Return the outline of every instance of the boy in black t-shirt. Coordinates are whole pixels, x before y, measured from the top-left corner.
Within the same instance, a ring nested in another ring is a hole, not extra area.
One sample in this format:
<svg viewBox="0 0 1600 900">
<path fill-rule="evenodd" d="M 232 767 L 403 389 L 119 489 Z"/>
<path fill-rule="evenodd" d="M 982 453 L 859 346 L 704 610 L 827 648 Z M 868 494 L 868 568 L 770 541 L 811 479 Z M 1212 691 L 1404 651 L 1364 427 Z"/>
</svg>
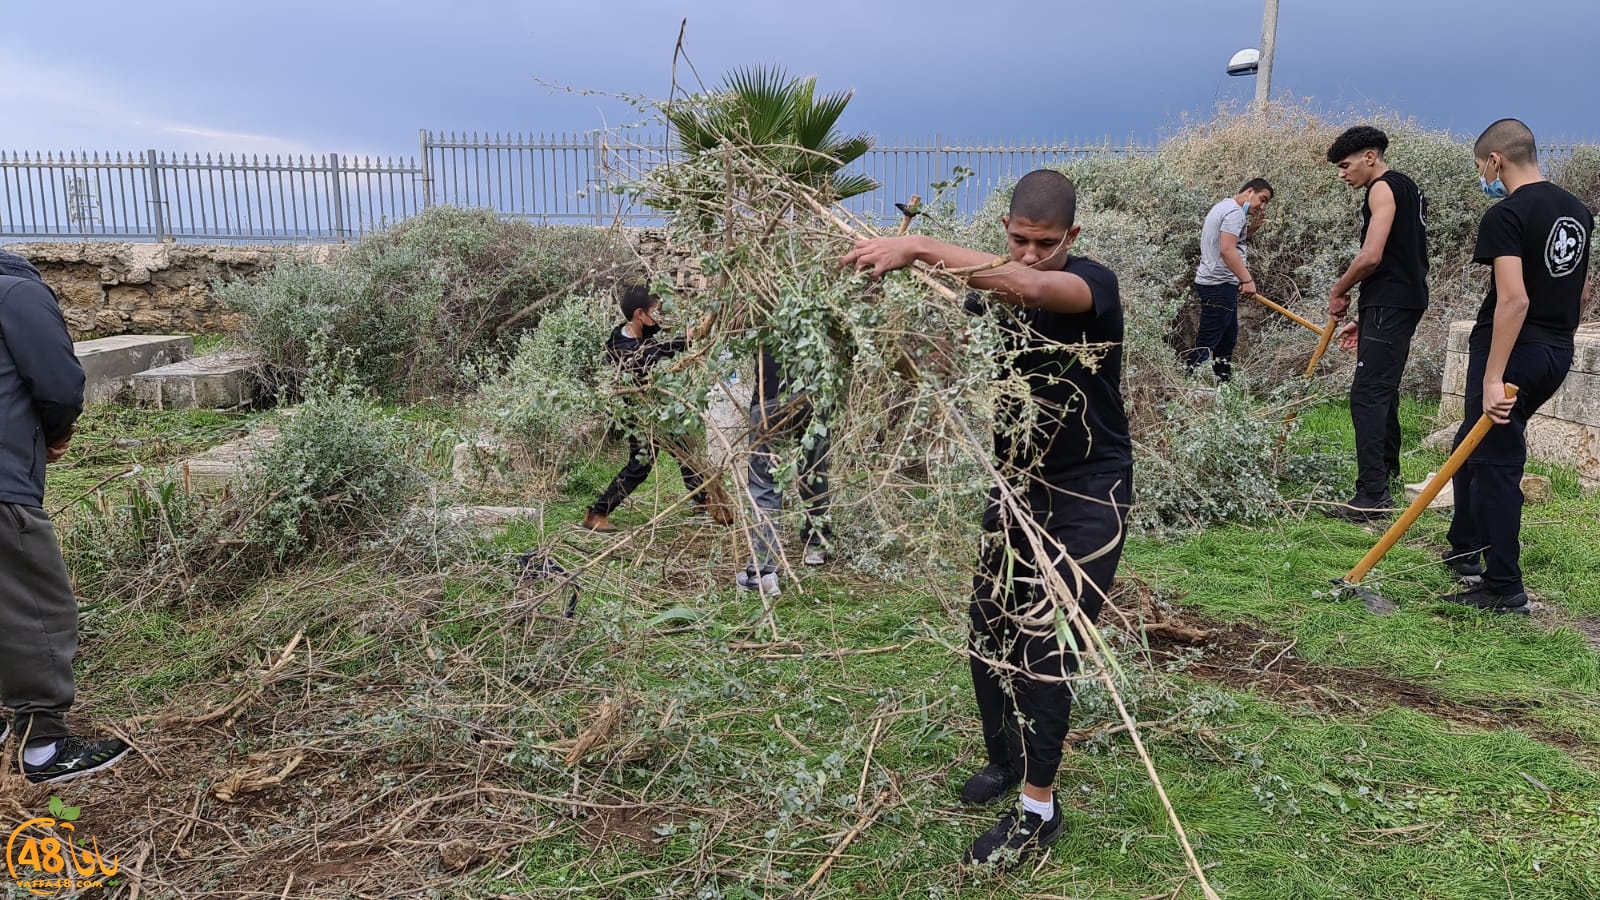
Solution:
<svg viewBox="0 0 1600 900">
<path fill-rule="evenodd" d="M 1389 485 L 1400 473 L 1399 389 L 1415 328 L 1428 304 L 1427 272 L 1426 201 L 1414 180 L 1389 168 L 1383 157 L 1389 143 L 1385 132 L 1370 126 L 1357 126 L 1344 131 L 1329 149 L 1326 158 L 1338 168 L 1338 177 L 1354 188 L 1367 189 L 1361 212 L 1361 249 L 1328 294 L 1330 314 L 1343 317 L 1351 304 L 1350 291 L 1360 284 L 1359 318 L 1341 331 L 1340 347 L 1357 352 L 1357 366 L 1351 387 L 1350 402 L 1357 460 L 1357 477 L 1353 499 L 1343 506 L 1330 509 L 1329 515 L 1360 523 L 1384 517 L 1393 505 Z"/>
<path fill-rule="evenodd" d="M 1097 617 L 1118 565 L 1131 496 L 1132 450 L 1121 390 L 1123 317 L 1116 277 L 1103 265 L 1067 252 L 1077 237 L 1075 188 L 1069 178 L 1040 169 L 1018 180 L 1004 224 L 1011 262 L 970 277 L 971 284 L 1009 305 L 996 311 L 1008 336 L 1004 375 L 1027 380 L 1032 402 L 1002 399 L 995 410 L 995 457 L 1004 485 L 996 485 L 982 523 L 985 533 L 971 604 L 970 664 L 989 762 L 962 787 L 963 802 L 993 804 L 1022 782 L 1021 801 L 972 844 L 966 859 L 1011 869 L 1058 839 L 1063 829 L 1061 806 L 1052 791 L 1064 746 L 1079 648 L 1089 639 L 1075 623 L 1069 639 L 1055 625 L 1074 603 L 1091 623 Z M 990 263 L 990 255 L 918 236 L 861 240 L 843 262 L 879 275 L 920 262 L 954 269 Z M 1083 343 L 1107 347 L 1097 366 L 1087 368 L 1072 347 Z M 1052 575 L 1067 586 L 1068 596 L 1047 588 Z"/>
<path fill-rule="evenodd" d="M 1455 511 L 1449 533 L 1451 550 L 1445 561 L 1460 576 L 1482 575 L 1482 583 L 1473 589 L 1445 596 L 1446 600 L 1497 612 L 1527 614 L 1527 600 L 1518 559 L 1522 500 L 1520 482 L 1526 458 L 1525 428 L 1530 417 L 1559 389 L 1574 359 L 1574 333 L 1589 292 L 1587 277 L 1594 216 L 1575 196 L 1545 179 L 1539 171 L 1533 133 L 1517 119 L 1495 121 L 1476 141 L 1473 153 L 1483 189 L 1490 197 L 1506 198 L 1486 212 L 1481 222 L 1473 261 L 1491 267 L 1490 287 L 1470 337 L 1463 423 L 1456 439 L 1457 445 L 1485 412 L 1496 422 L 1454 478 Z M 1504 398 L 1505 384 L 1519 386 L 1515 400 Z"/>
</svg>

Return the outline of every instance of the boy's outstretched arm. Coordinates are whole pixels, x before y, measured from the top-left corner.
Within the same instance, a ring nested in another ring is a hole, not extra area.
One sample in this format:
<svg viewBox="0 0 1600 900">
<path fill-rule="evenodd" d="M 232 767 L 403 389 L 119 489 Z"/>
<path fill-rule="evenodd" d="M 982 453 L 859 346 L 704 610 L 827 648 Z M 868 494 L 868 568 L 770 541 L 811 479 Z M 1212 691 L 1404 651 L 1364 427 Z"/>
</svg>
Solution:
<svg viewBox="0 0 1600 900">
<path fill-rule="evenodd" d="M 972 287 L 993 292 L 1006 302 L 1019 306 L 1072 314 L 1089 311 L 1094 305 L 1089 285 L 1080 276 L 1057 270 L 1042 270 L 1014 261 L 968 276 L 968 282 Z M 918 261 L 930 266 L 959 269 L 983 266 L 997 260 L 990 254 L 938 241 L 922 234 L 902 237 L 881 237 L 858 241 L 853 250 L 842 259 L 841 265 L 869 271 L 874 278 L 909 266 Z"/>
</svg>

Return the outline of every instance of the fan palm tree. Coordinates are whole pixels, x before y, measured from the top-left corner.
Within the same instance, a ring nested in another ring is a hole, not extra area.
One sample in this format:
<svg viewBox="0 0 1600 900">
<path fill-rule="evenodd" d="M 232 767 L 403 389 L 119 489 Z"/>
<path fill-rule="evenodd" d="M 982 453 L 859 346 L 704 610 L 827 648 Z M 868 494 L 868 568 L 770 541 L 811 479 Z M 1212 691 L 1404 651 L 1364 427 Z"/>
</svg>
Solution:
<svg viewBox="0 0 1600 900">
<path fill-rule="evenodd" d="M 738 69 L 726 76 L 722 87 L 708 96 L 672 103 L 663 110 L 675 133 L 678 161 L 696 174 L 681 171 L 667 182 L 676 190 L 658 192 L 649 202 L 659 207 L 696 214 L 701 220 L 713 219 L 730 197 L 710 198 L 725 191 L 719 169 L 729 157 L 737 156 L 742 166 L 810 189 L 829 202 L 871 191 L 879 185 L 869 177 L 841 171 L 868 151 L 873 141 L 866 133 L 845 136 L 835 128 L 853 93 L 848 91 L 817 96 L 815 77 L 795 78 L 776 66 Z M 757 192 L 754 185 L 738 186 L 746 201 Z M 683 180 L 698 181 L 704 176 L 704 190 L 696 191 Z"/>
</svg>

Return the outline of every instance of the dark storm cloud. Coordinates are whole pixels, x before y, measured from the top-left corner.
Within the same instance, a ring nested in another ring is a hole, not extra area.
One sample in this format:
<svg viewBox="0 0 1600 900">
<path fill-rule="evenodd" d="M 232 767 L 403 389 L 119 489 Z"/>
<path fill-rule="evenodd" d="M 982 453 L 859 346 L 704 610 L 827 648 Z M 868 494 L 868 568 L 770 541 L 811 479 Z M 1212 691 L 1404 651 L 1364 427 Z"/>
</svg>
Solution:
<svg viewBox="0 0 1600 900">
<path fill-rule="evenodd" d="M 856 89 L 846 125 L 890 139 L 932 137 L 981 140 L 1158 137 L 1189 116 L 1206 116 L 1221 101 L 1249 101 L 1254 80 L 1222 74 L 1228 56 L 1259 41 L 1261 0 L 1130 0 L 1120 3 L 930 2 L 637 2 L 405 2 L 288 0 L 268 6 L 173 1 L 155 9 L 99 0 L 75 5 L 70 28 L 44 3 L 12 8 L 0 51 L 0 98 L 10 110 L 1 142 L 8 148 L 119 147 L 412 153 L 418 128 L 490 131 L 574 131 L 631 121 L 635 115 L 621 102 L 549 89 L 538 80 L 584 89 L 663 95 L 680 20 L 687 15 L 689 59 L 712 84 L 734 65 L 775 64 L 819 77 L 823 89 Z M 1438 128 L 1469 135 L 1503 114 L 1522 116 L 1544 137 L 1600 138 L 1587 93 L 1597 78 L 1590 52 L 1600 34 L 1600 6 L 1588 0 L 1546 0 L 1535 17 L 1510 17 L 1492 0 L 1434 3 L 1358 0 L 1325 5 L 1283 0 L 1274 93 L 1332 111 L 1386 107 Z"/>
</svg>

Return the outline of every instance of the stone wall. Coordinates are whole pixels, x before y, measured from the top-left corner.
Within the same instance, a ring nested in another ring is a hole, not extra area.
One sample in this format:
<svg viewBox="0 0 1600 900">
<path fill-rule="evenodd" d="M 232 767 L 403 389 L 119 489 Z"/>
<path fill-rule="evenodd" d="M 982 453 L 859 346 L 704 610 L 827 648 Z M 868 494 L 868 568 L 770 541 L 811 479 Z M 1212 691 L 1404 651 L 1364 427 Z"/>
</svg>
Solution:
<svg viewBox="0 0 1600 900">
<path fill-rule="evenodd" d="M 278 259 L 288 256 L 322 261 L 343 252 L 349 245 L 226 246 L 174 243 L 78 242 L 11 243 L 3 248 L 31 260 L 58 296 L 74 341 L 125 334 L 230 333 L 240 326 L 240 316 L 220 304 L 209 289 L 212 281 L 245 278 L 271 267 Z M 705 280 L 694 254 L 672 245 L 662 231 L 647 229 L 627 229 L 627 235 L 652 273 L 666 275 L 679 289 L 703 287 Z"/>
<path fill-rule="evenodd" d="M 239 316 L 219 303 L 210 291 L 211 281 L 244 278 L 271 266 L 277 259 L 290 254 L 319 259 L 342 251 L 341 246 L 218 246 L 170 243 L 36 242 L 11 244 L 3 248 L 29 259 L 60 298 L 63 314 L 75 340 L 125 334 L 182 333 L 227 333 L 239 327 Z"/>
<path fill-rule="evenodd" d="M 1600 482 L 1600 321 L 1581 326 L 1576 335 L 1573 366 L 1561 388 L 1529 423 L 1527 437 L 1530 456 L 1542 461 L 1573 466 L 1587 483 Z M 1441 424 L 1459 423 L 1463 411 L 1469 339 L 1474 322 L 1457 320 L 1450 326 L 1439 416 Z M 1457 424 L 1449 424 L 1429 442 L 1453 438 Z"/>
</svg>

